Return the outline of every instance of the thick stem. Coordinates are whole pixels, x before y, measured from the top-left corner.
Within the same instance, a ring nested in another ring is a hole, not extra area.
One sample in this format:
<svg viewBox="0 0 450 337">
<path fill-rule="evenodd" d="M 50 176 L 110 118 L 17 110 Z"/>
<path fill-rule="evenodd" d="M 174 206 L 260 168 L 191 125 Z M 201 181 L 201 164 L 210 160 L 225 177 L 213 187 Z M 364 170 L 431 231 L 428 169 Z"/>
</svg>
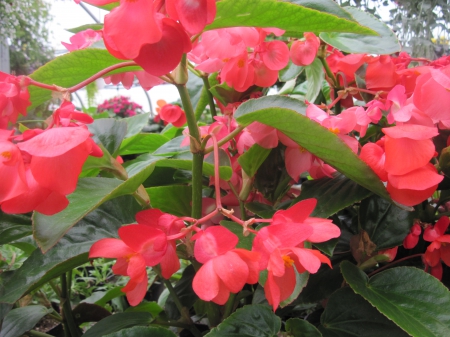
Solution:
<svg viewBox="0 0 450 337">
<path fill-rule="evenodd" d="M 63 315 L 63 324 L 66 336 L 75 337 L 81 337 L 82 334 L 74 319 L 71 306 L 70 299 L 68 295 L 70 292 L 68 288 L 67 278 L 65 273 L 60 276 L 61 282 L 61 294 L 60 301 L 62 305 Z"/>
<path fill-rule="evenodd" d="M 210 91 L 210 86 L 208 78 L 208 76 L 206 76 L 202 77 L 202 78 L 208 97 L 211 114 L 212 118 L 213 117 L 217 116 L 216 107 L 215 109 L 215 104 L 213 96 Z"/>
<path fill-rule="evenodd" d="M 325 52 L 324 52 L 318 57 L 322 64 L 328 77 L 331 79 L 335 88 L 339 87 L 339 84 L 335 76 L 331 70 L 326 60 L 326 57 L 323 55 L 326 55 L 326 47 L 325 45 L 320 47 L 325 49 Z"/>
<path fill-rule="evenodd" d="M 45 333 L 34 330 L 31 330 L 26 333 L 31 336 L 42 337 L 52 337 L 54 336 Z"/>
</svg>

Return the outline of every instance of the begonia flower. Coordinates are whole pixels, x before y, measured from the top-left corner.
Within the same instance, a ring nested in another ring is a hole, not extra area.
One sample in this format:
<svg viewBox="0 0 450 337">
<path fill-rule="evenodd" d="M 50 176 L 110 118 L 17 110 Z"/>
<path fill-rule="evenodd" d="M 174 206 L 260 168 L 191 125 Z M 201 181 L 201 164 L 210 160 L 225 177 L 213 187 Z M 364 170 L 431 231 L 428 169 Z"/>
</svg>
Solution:
<svg viewBox="0 0 450 337">
<path fill-rule="evenodd" d="M 405 249 L 410 249 L 414 248 L 417 244 L 419 240 L 420 235 L 422 231 L 420 225 L 416 223 L 411 227 L 410 231 L 403 241 L 403 245 Z"/>
<path fill-rule="evenodd" d="M 431 242 L 426 251 L 424 255 L 424 260 L 429 267 L 430 265 L 432 275 L 439 279 L 443 278 L 442 277 L 442 268 L 441 261 L 445 263 L 448 266 L 450 266 L 450 235 L 446 234 L 445 233 L 450 223 L 448 216 L 443 216 L 436 222 L 435 226 L 427 227 L 424 232 L 424 240 Z"/>
<path fill-rule="evenodd" d="M 304 40 L 298 40 L 293 42 L 290 51 L 290 57 L 292 61 L 295 65 L 302 66 L 306 66 L 311 64 L 314 60 L 317 54 L 320 44 L 320 40 L 314 33 L 310 33 L 306 32 L 308 33 L 304 33 Z"/>
<path fill-rule="evenodd" d="M 192 35 L 198 34 L 204 29 L 206 25 L 213 22 L 216 14 L 216 0 L 195 0 L 191 1 L 179 0 L 166 0 L 165 3 L 167 14 L 173 19 L 179 21 L 184 28 Z"/>
<path fill-rule="evenodd" d="M 77 50 L 79 50 L 87 48 L 102 38 L 101 32 L 95 31 L 91 29 L 86 29 L 88 30 L 81 31 L 77 33 L 70 38 L 70 43 L 61 42 L 63 46 L 67 48 L 67 50 L 71 52 Z"/>
<path fill-rule="evenodd" d="M 30 95 L 27 88 L 29 81 L 28 77 L 21 76 L 17 77 L 1 72 L 0 73 L 0 129 L 6 129 L 8 123 L 15 123 L 19 115 L 19 114 L 26 115 L 27 107 L 31 105 L 30 99 Z"/>
<path fill-rule="evenodd" d="M 159 115 L 161 119 L 167 123 L 171 123 L 176 127 L 182 127 L 186 122 L 186 117 L 185 113 L 178 105 L 166 104 L 161 107 L 160 108 Z"/>
</svg>

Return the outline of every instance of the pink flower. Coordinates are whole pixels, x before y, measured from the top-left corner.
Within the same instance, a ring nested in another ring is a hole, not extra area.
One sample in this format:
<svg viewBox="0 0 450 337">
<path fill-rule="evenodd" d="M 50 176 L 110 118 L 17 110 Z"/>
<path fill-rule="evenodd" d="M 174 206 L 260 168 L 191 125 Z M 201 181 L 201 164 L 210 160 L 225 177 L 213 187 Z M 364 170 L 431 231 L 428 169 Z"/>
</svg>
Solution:
<svg viewBox="0 0 450 337">
<path fill-rule="evenodd" d="M 313 33 L 304 33 L 304 40 L 300 40 L 294 41 L 291 47 L 290 52 L 290 56 L 292 61 L 295 65 L 302 66 L 306 66 L 310 64 L 314 61 L 320 45 L 320 39 Z"/>
<path fill-rule="evenodd" d="M 86 29 L 88 30 L 81 31 L 77 33 L 70 38 L 70 44 L 65 42 L 60 42 L 71 52 L 77 50 L 83 49 L 87 48 L 102 38 L 101 32 L 98 32 L 91 29 Z"/>
<path fill-rule="evenodd" d="M 411 227 L 410 232 L 405 238 L 403 242 L 403 244 L 404 248 L 409 249 L 410 249 L 414 248 L 417 244 L 419 240 L 420 235 L 422 231 L 420 225 L 416 223 Z"/>
<path fill-rule="evenodd" d="M 191 1 L 177 0 L 166 0 L 165 4 L 167 12 L 172 19 L 179 21 L 186 30 L 192 35 L 200 33 L 206 25 L 212 23 L 216 14 L 216 0 L 195 0 Z"/>
<path fill-rule="evenodd" d="M 27 107 L 31 105 L 29 92 L 27 88 L 29 81 L 29 79 L 23 76 L 16 77 L 2 72 L 0 72 L 0 129 L 6 129 L 8 122 L 15 123 L 19 114 L 26 115 Z"/>
<path fill-rule="evenodd" d="M 446 216 L 442 216 L 436 223 L 434 226 L 427 227 L 424 232 L 424 240 L 431 242 L 432 243 L 428 246 L 424 256 L 424 260 L 429 267 L 430 265 L 432 275 L 439 279 L 443 278 L 442 277 L 442 269 L 441 260 L 448 266 L 450 266 L 450 235 L 446 235 L 445 233 L 450 223 L 450 219 Z"/>
<path fill-rule="evenodd" d="M 175 127 L 182 127 L 186 122 L 186 117 L 185 113 L 179 106 L 170 104 L 166 104 L 161 107 L 161 108 L 159 112 L 159 115 L 162 120 L 168 123 L 172 123 Z"/>
</svg>

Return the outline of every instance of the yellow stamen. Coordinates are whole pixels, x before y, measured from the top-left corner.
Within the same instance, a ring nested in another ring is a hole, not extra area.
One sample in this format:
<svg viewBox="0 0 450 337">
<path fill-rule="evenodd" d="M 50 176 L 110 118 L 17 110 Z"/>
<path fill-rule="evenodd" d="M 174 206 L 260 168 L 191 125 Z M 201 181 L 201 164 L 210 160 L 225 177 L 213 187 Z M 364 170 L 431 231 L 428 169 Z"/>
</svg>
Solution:
<svg viewBox="0 0 450 337">
<path fill-rule="evenodd" d="M 12 156 L 11 152 L 9 151 L 5 151 L 0 154 L 5 158 L 5 159 L 10 160 Z"/>
<path fill-rule="evenodd" d="M 329 129 L 332 133 L 339 134 L 340 132 L 339 128 L 335 128 L 331 127 Z"/>
<path fill-rule="evenodd" d="M 293 263 L 294 265 L 294 260 L 292 260 L 289 256 L 285 255 L 283 256 L 282 257 L 282 258 L 284 262 L 285 267 L 292 267 Z"/>
</svg>

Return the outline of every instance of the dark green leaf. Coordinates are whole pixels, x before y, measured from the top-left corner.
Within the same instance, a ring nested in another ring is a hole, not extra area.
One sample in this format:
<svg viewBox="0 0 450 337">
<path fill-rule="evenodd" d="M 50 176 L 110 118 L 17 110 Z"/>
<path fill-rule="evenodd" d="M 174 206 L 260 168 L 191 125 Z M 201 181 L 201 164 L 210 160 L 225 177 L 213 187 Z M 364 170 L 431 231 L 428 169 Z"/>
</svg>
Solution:
<svg viewBox="0 0 450 337">
<path fill-rule="evenodd" d="M 412 336 L 421 337 L 450 336 L 450 292 L 439 280 L 419 269 L 411 267 L 400 267 L 388 269 L 377 274 L 369 280 L 365 273 L 348 261 L 343 261 L 341 265 L 341 271 L 345 279 L 355 292 L 361 295 L 382 313 Z"/>
<path fill-rule="evenodd" d="M 354 181 L 375 193 L 389 200 L 389 196 L 383 184 L 378 177 L 338 136 L 319 124 L 302 115 L 305 110 L 303 106 L 299 105 L 297 100 L 288 97 L 276 96 L 267 96 L 258 99 L 250 100 L 241 104 L 235 113 L 235 117 L 239 124 L 247 125 L 254 121 L 260 122 L 278 129 L 304 148 L 323 160 Z"/>
<path fill-rule="evenodd" d="M 141 312 L 135 313 L 118 313 L 114 315 L 109 316 L 97 323 L 84 334 L 83 337 L 99 337 L 109 335 L 118 332 L 123 329 L 138 326 L 145 326 L 151 323 L 152 318 L 149 313 Z M 116 335 L 119 336 L 134 336 L 132 335 Z"/>
<path fill-rule="evenodd" d="M 306 68 L 302 66 L 298 66 L 292 63 L 292 61 L 289 61 L 289 64 L 283 69 L 279 71 L 279 80 L 282 82 L 286 82 L 293 79 L 297 78 L 303 71 Z"/>
<path fill-rule="evenodd" d="M 3 322 L 2 327 L 0 334 L 0 337 L 16 337 L 20 336 L 27 331 L 31 330 L 44 316 L 53 311 L 52 309 L 48 309 L 41 305 L 31 305 L 29 306 L 23 307 L 11 310 L 6 316 Z"/>
<path fill-rule="evenodd" d="M 100 71 L 110 66 L 127 61 L 116 59 L 107 50 L 88 48 L 90 49 L 79 50 L 65 54 L 56 58 L 38 69 L 30 75 L 33 80 L 51 85 L 55 84 L 59 86 L 67 88 L 75 85 L 85 80 Z M 32 86 L 29 87 L 31 105 L 30 109 L 34 108 L 39 105 L 51 99 L 52 91 Z"/>
<path fill-rule="evenodd" d="M 337 290 L 329 299 L 324 312 L 321 317 L 321 325 L 319 329 L 322 333 L 324 337 L 348 337 L 353 336 L 376 337 L 383 337 L 387 336 L 404 337 L 409 335 L 379 312 L 368 302 L 362 297 L 354 293 L 349 287 Z"/>
<path fill-rule="evenodd" d="M 0 303 L 0 322 L 1 322 L 11 310 L 13 306 L 12 304 L 2 303 Z"/>
<path fill-rule="evenodd" d="M 244 237 L 243 232 L 243 227 L 240 225 L 234 222 L 230 221 L 221 221 L 220 224 L 238 236 L 239 240 L 238 244 L 237 244 L 236 248 L 241 248 L 246 249 L 251 251 L 252 247 L 253 240 L 255 236 L 253 233 L 249 233 L 249 235 Z"/>
<path fill-rule="evenodd" d="M 335 238 L 322 243 L 314 243 L 313 245 L 328 256 L 332 256 L 335 248 L 339 240 L 338 238 Z"/>
<path fill-rule="evenodd" d="M 128 312 L 146 312 L 151 313 L 152 317 L 156 317 L 164 310 L 155 302 L 148 302 L 144 301 L 134 307 L 130 307 L 125 311 Z"/>
<path fill-rule="evenodd" d="M 369 236 L 371 241 L 376 244 L 377 250 L 381 250 L 401 245 L 404 239 L 412 226 L 415 215 L 414 212 L 403 210 L 391 203 L 377 196 L 373 196 L 362 201 L 359 211 L 359 223 L 361 228 L 366 231 Z"/>
<path fill-rule="evenodd" d="M 152 134 L 138 134 L 133 136 L 129 138 L 124 139 L 121 145 L 120 149 L 118 153 L 120 155 L 138 154 L 145 153 L 152 153 L 170 140 L 163 135 L 150 133 Z"/>
<path fill-rule="evenodd" d="M 251 212 L 257 215 L 262 218 L 267 219 L 271 218 L 276 211 L 273 207 L 269 205 L 256 202 L 245 203 L 245 208 Z"/>
<path fill-rule="evenodd" d="M 322 88 L 325 76 L 323 69 L 322 64 L 317 57 L 311 64 L 305 67 L 305 71 L 307 82 L 307 91 L 304 99 L 310 102 L 314 102 L 319 94 Z"/>
<path fill-rule="evenodd" d="M 97 30 L 102 30 L 103 28 L 103 24 L 86 24 L 81 26 L 69 29 L 66 29 L 67 31 L 75 34 L 79 32 L 84 31 L 88 29 Z"/>
<path fill-rule="evenodd" d="M 124 329 L 114 333 L 106 335 L 105 337 L 176 337 L 176 335 L 171 331 L 167 329 L 160 327 L 131 327 L 133 328 Z"/>
<path fill-rule="evenodd" d="M 27 236 L 32 234 L 31 220 L 29 216 L 24 215 L 8 214 L 0 212 L 0 245 L 8 243 Z"/>
<path fill-rule="evenodd" d="M 350 33 L 324 32 L 320 34 L 320 38 L 328 44 L 342 51 L 350 53 L 390 54 L 401 51 L 400 45 L 396 36 L 388 26 L 377 19 L 369 13 L 365 12 L 353 7 L 346 7 L 345 10 L 351 14 L 360 24 L 369 28 L 378 33 L 378 36 L 359 35 Z"/>
<path fill-rule="evenodd" d="M 148 125 L 149 117 L 150 113 L 146 113 L 144 114 L 138 114 L 134 116 L 126 118 L 121 119 L 121 121 L 125 122 L 127 125 L 127 132 L 124 138 L 128 138 L 137 134 L 142 131 L 143 128 L 147 125 Z"/>
<path fill-rule="evenodd" d="M 237 310 L 220 324 L 204 336 L 211 337 L 225 337 L 229 336 L 252 337 L 273 337 L 277 335 L 281 326 L 281 322 L 280 318 L 276 316 L 268 306 L 260 305 L 248 305 Z"/>
<path fill-rule="evenodd" d="M 156 161 L 161 158 L 156 157 L 150 157 L 145 161 L 141 161 L 137 163 L 132 162 L 128 162 L 127 171 L 129 176 L 129 180 L 123 181 L 116 179 L 96 177 L 79 179 L 77 189 L 71 194 L 68 197 L 70 203 L 66 209 L 52 216 L 48 216 L 35 212 L 33 216 L 34 234 L 36 240 L 40 248 L 45 252 L 53 246 L 73 225 L 87 214 L 106 201 L 122 195 L 131 194 L 135 192 L 140 185 L 144 182 L 154 169 Z"/>
<path fill-rule="evenodd" d="M 302 184 L 302 188 L 300 196 L 294 200 L 293 204 L 297 203 L 298 201 L 313 198 L 317 199 L 317 205 L 311 215 L 312 216 L 326 218 L 347 207 L 366 198 L 373 193 L 349 179 L 345 175 L 339 174 L 332 178 L 325 177 L 320 179 L 307 181 Z"/>
<path fill-rule="evenodd" d="M 240 26 L 253 27 L 276 27 L 287 31 L 300 32 L 348 32 L 364 34 L 375 34 L 372 30 L 362 26 L 355 22 L 326 13 L 321 12 L 291 3 L 272 0 L 242 0 L 238 1 L 230 0 L 225 0 L 217 3 L 217 14 L 215 20 L 211 25 L 207 26 L 207 30 L 230 27 Z"/>
<path fill-rule="evenodd" d="M 191 216 L 191 208 L 192 188 L 191 186 L 177 185 L 171 185 L 167 186 L 151 187 L 146 189 L 146 190 L 150 197 L 150 201 L 153 208 L 159 209 L 164 212 L 179 216 Z"/>
<path fill-rule="evenodd" d="M 121 143 L 125 136 L 127 132 L 127 125 L 125 122 L 110 118 L 96 120 L 88 126 L 89 131 L 93 134 L 93 138 L 96 143 L 101 143 L 108 151 L 112 156 L 119 148 Z"/>
<path fill-rule="evenodd" d="M 322 335 L 317 328 L 308 322 L 308 321 L 296 318 L 293 318 L 286 321 L 286 330 L 291 336 L 296 337 L 322 337 Z"/>
<path fill-rule="evenodd" d="M 20 268 L 13 272 L 3 283 L 4 275 L 7 273 L 0 274 L 0 282 L 3 286 L 0 289 L 0 302 L 13 303 L 21 297 L 31 291 L 40 287 L 44 284 L 58 276 L 80 265 L 88 262 L 88 252 L 93 243 L 100 239 L 107 237 L 113 237 L 117 236 L 117 230 L 123 224 L 135 222 L 134 216 L 141 208 L 133 198 L 129 196 L 124 196 L 107 202 L 86 216 L 63 237 L 57 245 L 44 254 L 40 250 L 36 249 Z"/>
<path fill-rule="evenodd" d="M 103 307 L 110 301 L 115 298 L 126 295 L 125 294 L 125 293 L 121 291 L 122 287 L 115 287 L 105 292 L 103 296 L 93 303 Z M 97 293 L 93 293 L 93 295 L 95 294 Z"/>
<path fill-rule="evenodd" d="M 342 285 L 343 279 L 338 267 L 334 265 L 332 270 L 327 265 L 323 265 L 316 274 L 311 274 L 307 285 L 300 294 L 299 298 L 294 302 L 300 304 L 314 304 L 319 302 L 329 297 L 335 290 L 339 289 Z"/>
<path fill-rule="evenodd" d="M 262 147 L 255 143 L 252 147 L 238 158 L 238 161 L 242 168 L 247 174 L 249 177 L 253 177 L 260 166 L 268 156 L 270 154 L 271 150 Z"/>
</svg>

